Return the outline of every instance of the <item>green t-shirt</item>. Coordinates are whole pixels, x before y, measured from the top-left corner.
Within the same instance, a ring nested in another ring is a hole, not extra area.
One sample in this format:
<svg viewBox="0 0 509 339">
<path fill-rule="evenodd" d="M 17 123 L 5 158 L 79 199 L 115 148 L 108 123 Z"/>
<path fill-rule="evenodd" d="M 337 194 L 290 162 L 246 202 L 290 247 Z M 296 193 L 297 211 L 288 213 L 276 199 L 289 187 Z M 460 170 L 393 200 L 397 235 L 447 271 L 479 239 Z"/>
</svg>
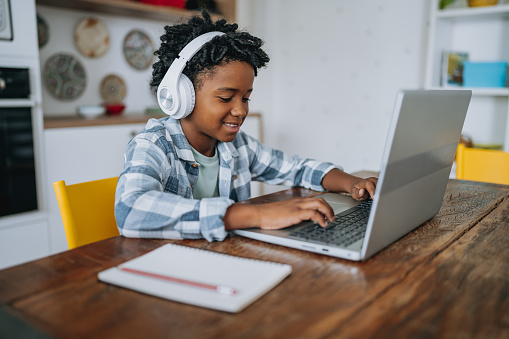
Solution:
<svg viewBox="0 0 509 339">
<path fill-rule="evenodd" d="M 207 157 L 203 155 L 191 147 L 195 159 L 200 165 L 199 174 L 197 182 L 193 188 L 193 198 L 198 199 L 214 197 L 219 197 L 219 162 L 218 153 L 216 147 L 215 153 L 213 157 Z"/>
</svg>

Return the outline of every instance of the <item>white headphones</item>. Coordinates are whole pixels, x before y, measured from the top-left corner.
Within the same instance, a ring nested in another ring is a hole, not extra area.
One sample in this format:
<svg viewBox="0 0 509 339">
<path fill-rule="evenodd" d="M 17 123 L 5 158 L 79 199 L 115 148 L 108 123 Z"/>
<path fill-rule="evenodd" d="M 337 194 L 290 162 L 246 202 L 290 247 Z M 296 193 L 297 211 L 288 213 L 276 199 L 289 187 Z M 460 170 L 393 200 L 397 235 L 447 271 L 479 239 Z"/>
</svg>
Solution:
<svg viewBox="0 0 509 339">
<path fill-rule="evenodd" d="M 213 38 L 225 34 L 221 32 L 210 32 L 200 35 L 194 39 L 181 50 L 178 57 L 174 60 L 158 87 L 157 92 L 157 97 L 159 105 L 163 112 L 171 116 L 176 119 L 180 119 L 189 115 L 195 107 L 195 91 L 191 80 L 185 75 L 181 73 L 189 60 L 208 42 Z"/>
</svg>

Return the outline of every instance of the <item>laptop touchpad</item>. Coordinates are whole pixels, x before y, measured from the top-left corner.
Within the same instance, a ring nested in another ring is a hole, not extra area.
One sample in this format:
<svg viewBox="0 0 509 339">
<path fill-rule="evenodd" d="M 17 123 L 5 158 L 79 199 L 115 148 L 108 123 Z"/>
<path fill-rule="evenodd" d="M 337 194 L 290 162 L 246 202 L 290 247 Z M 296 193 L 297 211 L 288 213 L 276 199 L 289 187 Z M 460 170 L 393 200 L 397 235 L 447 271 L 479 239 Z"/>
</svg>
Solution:
<svg viewBox="0 0 509 339">
<path fill-rule="evenodd" d="M 348 204 L 342 203 L 337 203 L 331 202 L 333 203 L 329 203 L 332 208 L 333 208 L 334 212 L 334 214 L 337 214 L 342 212 L 350 208 L 351 208 Z"/>
<path fill-rule="evenodd" d="M 333 209 L 335 214 L 340 213 L 359 204 L 359 202 L 355 200 L 350 196 L 341 194 L 333 193 L 326 193 L 319 196 L 326 200 Z"/>
</svg>

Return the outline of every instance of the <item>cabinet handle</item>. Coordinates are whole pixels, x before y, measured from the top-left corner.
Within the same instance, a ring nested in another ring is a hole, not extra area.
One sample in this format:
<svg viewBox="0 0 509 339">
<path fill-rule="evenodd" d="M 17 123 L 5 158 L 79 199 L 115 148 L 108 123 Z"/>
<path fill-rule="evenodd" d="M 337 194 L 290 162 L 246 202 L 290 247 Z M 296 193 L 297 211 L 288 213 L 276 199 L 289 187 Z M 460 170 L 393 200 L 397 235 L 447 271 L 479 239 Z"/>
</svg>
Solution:
<svg viewBox="0 0 509 339">
<path fill-rule="evenodd" d="M 130 134 L 131 138 L 136 136 L 139 132 L 134 130 L 132 130 Z"/>
</svg>

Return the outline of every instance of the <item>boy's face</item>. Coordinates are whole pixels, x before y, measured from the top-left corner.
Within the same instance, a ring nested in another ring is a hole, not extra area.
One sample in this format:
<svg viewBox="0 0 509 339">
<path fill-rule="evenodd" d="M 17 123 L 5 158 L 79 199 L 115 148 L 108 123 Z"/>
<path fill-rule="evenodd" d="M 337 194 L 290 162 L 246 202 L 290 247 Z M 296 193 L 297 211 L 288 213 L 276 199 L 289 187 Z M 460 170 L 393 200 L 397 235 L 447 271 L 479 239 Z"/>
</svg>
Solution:
<svg viewBox="0 0 509 339">
<path fill-rule="evenodd" d="M 204 77 L 201 82 L 201 87 L 196 90 L 196 99 L 195 108 L 189 116 L 181 120 L 183 130 L 190 144 L 199 152 L 207 156 L 213 156 L 214 148 L 217 140 L 229 142 L 234 140 L 249 110 L 248 103 L 252 90 L 255 75 L 252 66 L 248 63 L 236 61 L 215 67 L 213 74 Z"/>
</svg>

